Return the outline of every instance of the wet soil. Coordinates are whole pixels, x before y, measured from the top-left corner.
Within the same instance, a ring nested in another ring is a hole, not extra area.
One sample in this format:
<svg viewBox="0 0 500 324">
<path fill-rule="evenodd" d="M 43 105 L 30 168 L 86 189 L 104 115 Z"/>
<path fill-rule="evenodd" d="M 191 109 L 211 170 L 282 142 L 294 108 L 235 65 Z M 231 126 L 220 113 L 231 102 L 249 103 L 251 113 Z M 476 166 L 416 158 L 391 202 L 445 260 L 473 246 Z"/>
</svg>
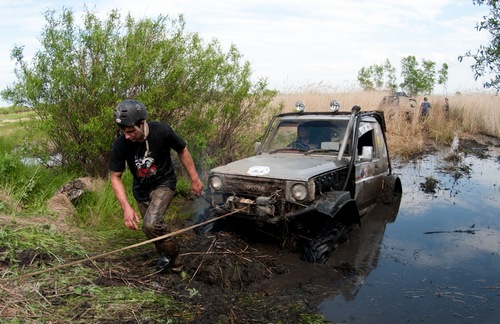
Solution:
<svg viewBox="0 0 500 324">
<path fill-rule="evenodd" d="M 171 296 L 179 307 L 175 317 L 184 312 L 191 314 L 189 318 L 173 317 L 170 321 L 200 323 L 303 322 L 306 314 L 323 316 L 326 321 L 352 323 L 446 321 L 492 323 L 499 315 L 499 282 L 496 271 L 500 268 L 499 218 L 497 213 L 500 202 L 498 175 L 500 164 L 498 140 L 482 141 L 467 139 L 432 156 L 424 156 L 408 164 L 394 164 L 403 181 L 403 197 L 394 204 L 377 206 L 362 219 L 362 226 L 352 226 L 348 241 L 339 247 L 325 264 L 312 264 L 301 261 L 295 245 L 273 240 L 256 232 L 249 236 L 242 232 L 226 231 L 200 236 L 190 231 L 177 236 L 184 265 L 182 274 L 155 271 L 156 254 L 151 246 L 97 260 L 95 268 L 98 274 L 92 283 L 100 287 L 136 287 Z M 22 268 L 36 269 L 38 263 L 50 263 L 52 257 L 27 250 L 16 256 Z M 92 321 L 98 311 L 91 303 L 84 303 L 74 310 L 75 319 Z M 172 232 L 192 225 L 189 221 L 172 222 Z M 115 324 L 132 322 L 129 313 L 111 320 Z M 473 192 L 478 192 L 488 200 L 476 205 L 465 196 L 478 200 Z M 431 191 L 425 186 L 428 177 L 436 180 Z M 143 322 L 140 309 L 133 312 L 137 322 Z M 491 164 L 493 175 L 486 175 L 491 181 L 485 183 L 484 176 Z M 165 312 L 163 305 L 157 305 L 157 313 Z M 1 267 L 8 267 L 8 259 Z M 487 186 L 484 191 L 477 186 Z"/>
<path fill-rule="evenodd" d="M 248 237 L 248 233 L 222 231 L 202 236 L 189 232 L 181 235 L 177 238 L 182 249 L 183 273 L 175 274 L 169 270 L 157 273 L 155 267 L 157 254 L 152 250 L 134 254 L 120 260 L 107 260 L 114 264 L 114 268 L 102 273 L 94 283 L 100 286 L 120 286 L 133 284 L 145 289 L 153 290 L 160 294 L 168 294 L 196 316 L 188 321 L 194 323 L 225 323 L 278 322 L 299 323 L 305 314 L 317 314 L 319 305 L 324 299 L 324 293 L 318 294 L 318 288 L 327 287 L 328 295 L 334 286 L 343 287 L 347 280 L 360 271 L 347 262 L 334 266 L 309 264 L 300 260 L 296 252 L 283 247 L 267 237 L 251 230 L 252 238 Z M 172 230 L 183 228 L 191 224 L 179 222 L 174 224 Z"/>
</svg>

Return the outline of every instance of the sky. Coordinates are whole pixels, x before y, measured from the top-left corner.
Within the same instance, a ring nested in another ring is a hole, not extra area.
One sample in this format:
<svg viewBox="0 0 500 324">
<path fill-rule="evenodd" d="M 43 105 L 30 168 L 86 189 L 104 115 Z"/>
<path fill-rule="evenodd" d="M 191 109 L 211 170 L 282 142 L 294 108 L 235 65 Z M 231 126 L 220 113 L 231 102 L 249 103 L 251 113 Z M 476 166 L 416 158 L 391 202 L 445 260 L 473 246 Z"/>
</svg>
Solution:
<svg viewBox="0 0 500 324">
<path fill-rule="evenodd" d="M 420 64 L 423 59 L 436 62 L 436 72 L 445 62 L 449 67 L 448 82 L 444 86 L 436 84 L 434 94 L 444 94 L 483 91 L 482 86 L 484 79 L 476 81 L 470 66 L 474 62 L 470 59 L 459 62 L 457 57 L 489 43 L 489 36 L 486 31 L 478 32 L 474 27 L 488 12 L 487 6 L 475 6 L 471 0 L 310 0 L 306 1 L 290 0 L 140 0 L 74 1 L 62 0 L 0 0 L 0 89 L 4 89 L 17 80 L 14 73 L 15 65 L 9 56 L 15 44 L 24 46 L 25 59 L 29 62 L 36 51 L 42 48 L 39 41 L 41 32 L 45 24 L 44 12 L 49 9 L 59 11 L 64 7 L 72 10 L 77 18 L 81 18 L 86 7 L 96 12 L 103 20 L 112 9 L 116 9 L 124 16 L 129 13 L 137 19 L 158 17 L 161 13 L 175 19 L 180 13 L 184 16 L 187 31 L 196 32 L 208 42 L 214 39 L 218 40 L 226 52 L 232 44 L 236 46 L 245 61 L 250 61 L 253 81 L 266 77 L 270 88 L 286 92 L 312 87 L 335 91 L 354 91 L 359 85 L 356 80 L 360 68 L 383 63 L 387 58 L 397 70 L 398 82 L 402 81 L 399 77 L 402 58 L 412 54 Z M 9 104 L 0 100 L 0 107 Z"/>
</svg>

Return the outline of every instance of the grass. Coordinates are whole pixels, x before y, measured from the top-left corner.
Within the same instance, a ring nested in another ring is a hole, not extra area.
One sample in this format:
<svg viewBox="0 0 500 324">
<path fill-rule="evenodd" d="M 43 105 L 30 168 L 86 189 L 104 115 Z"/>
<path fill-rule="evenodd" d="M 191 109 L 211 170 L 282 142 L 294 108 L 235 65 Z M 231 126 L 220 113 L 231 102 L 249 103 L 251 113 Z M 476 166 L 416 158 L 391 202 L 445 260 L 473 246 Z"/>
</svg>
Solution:
<svg viewBox="0 0 500 324">
<path fill-rule="evenodd" d="M 4 320 L 13 323 L 32 323 L 49 322 L 54 323 L 77 322 L 90 311 L 93 321 L 114 321 L 119 320 L 136 322 L 135 312 L 141 315 L 141 320 L 159 322 L 163 315 L 157 313 L 160 309 L 171 314 L 180 313 L 173 298 L 167 294 L 157 294 L 155 290 L 133 285 L 99 285 L 94 283 L 102 275 L 99 267 L 78 265 L 52 271 L 40 275 L 10 282 L 0 282 L 1 315 Z M 102 238 L 97 237 L 83 245 L 80 236 L 61 233 L 54 226 L 46 224 L 8 223 L 0 227 L 0 264 L 10 263 L 7 271 L 2 271 L 2 279 L 24 274 L 24 267 L 29 267 L 30 272 L 44 270 L 76 260 L 84 259 L 87 254 L 85 244 L 94 253 L 101 248 L 95 246 L 98 242 L 103 247 Z M 113 272 L 113 266 L 108 270 Z"/>
<path fill-rule="evenodd" d="M 65 184 L 76 179 L 78 175 L 55 168 L 47 168 L 40 165 L 28 165 L 21 162 L 44 137 L 34 131 L 35 127 L 24 127 L 36 122 L 29 111 L 0 109 L 0 264 L 2 270 L 0 277 L 11 277 L 22 271 L 23 264 L 36 262 L 37 267 L 41 269 L 84 257 L 88 253 L 95 254 L 112 250 L 145 239 L 141 231 L 128 231 L 123 224 L 122 213 L 108 181 L 104 182 L 91 191 L 85 192 L 75 203 L 75 212 L 62 218 L 47 208 L 47 202 Z M 94 320 L 103 321 L 120 318 L 124 321 L 137 321 L 134 314 L 141 313 L 141 320 L 157 322 L 163 317 L 154 311 L 160 309 L 175 313 L 188 321 L 190 314 L 185 308 L 173 304 L 169 294 L 156 294 L 146 288 L 97 285 L 93 283 L 99 276 L 99 271 L 91 267 L 76 266 L 63 273 L 57 272 L 26 281 L 16 286 L 15 303 L 11 299 L 13 291 L 0 289 L 1 315 L 10 318 L 12 322 L 20 322 L 29 319 L 33 322 L 78 320 L 78 316 L 89 311 L 95 312 Z M 483 135 L 500 137 L 500 97 L 483 94 L 456 94 L 448 97 L 451 105 L 449 117 L 444 114 L 444 96 L 428 96 L 433 109 L 425 120 L 418 119 L 418 106 L 409 117 L 403 113 L 392 114 L 385 110 L 390 155 L 403 159 L 409 159 L 426 151 L 430 145 L 450 145 L 454 136 Z M 306 105 L 306 110 L 329 111 L 329 103 L 333 98 L 340 102 L 342 111 L 349 111 L 353 105 L 358 105 L 364 110 L 379 110 L 379 104 L 386 93 L 349 90 L 332 91 L 325 87 L 321 90 L 309 89 L 277 95 L 274 104 L 283 103 L 286 111 L 293 111 L 297 100 L 302 100 Z M 169 218 L 188 217 L 175 199 L 167 214 Z M 189 197 L 189 181 L 181 177 L 178 186 L 179 197 Z M 438 183 L 429 176 L 422 185 L 431 191 Z M 123 177 L 130 198 L 132 177 L 127 171 Z M 304 322 L 322 322 L 322 318 L 314 315 L 304 315 Z M 51 259 L 51 265 L 45 262 L 47 256 Z M 423 97 L 416 97 L 419 104 Z M 450 157 L 454 162 L 457 157 Z"/>
</svg>

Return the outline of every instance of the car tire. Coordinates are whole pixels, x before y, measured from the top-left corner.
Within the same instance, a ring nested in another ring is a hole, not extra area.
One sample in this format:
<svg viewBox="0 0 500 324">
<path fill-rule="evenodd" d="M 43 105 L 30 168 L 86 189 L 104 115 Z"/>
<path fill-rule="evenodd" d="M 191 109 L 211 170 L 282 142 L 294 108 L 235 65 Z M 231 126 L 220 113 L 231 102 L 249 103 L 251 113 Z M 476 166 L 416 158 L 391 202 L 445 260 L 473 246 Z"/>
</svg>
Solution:
<svg viewBox="0 0 500 324">
<path fill-rule="evenodd" d="M 321 231 L 304 246 L 304 250 L 301 259 L 311 263 L 324 263 L 329 259 L 331 254 L 339 244 L 345 243 L 348 239 L 347 228 L 344 224 L 338 223 L 333 223 L 331 226 Z"/>
<path fill-rule="evenodd" d="M 386 177 L 384 184 L 384 186 L 382 191 L 381 194 L 381 200 L 383 204 L 390 204 L 394 203 L 394 201 L 402 196 L 402 187 L 401 182 L 398 177 L 395 177 L 394 175 Z"/>
</svg>

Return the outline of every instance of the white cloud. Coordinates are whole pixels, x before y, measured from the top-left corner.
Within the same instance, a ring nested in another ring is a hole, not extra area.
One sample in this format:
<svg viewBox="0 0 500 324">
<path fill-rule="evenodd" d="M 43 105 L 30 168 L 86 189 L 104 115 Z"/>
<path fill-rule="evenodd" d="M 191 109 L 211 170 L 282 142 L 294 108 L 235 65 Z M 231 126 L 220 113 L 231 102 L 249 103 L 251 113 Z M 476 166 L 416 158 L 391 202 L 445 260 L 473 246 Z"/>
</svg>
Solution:
<svg viewBox="0 0 500 324">
<path fill-rule="evenodd" d="M 312 0 L 308 1 L 258 0 L 237 1 L 229 0 L 210 1 L 180 0 L 167 0 L 117 1 L 86 1 L 87 8 L 98 10 L 98 16 L 104 18 L 111 9 L 119 9 L 123 16 L 130 12 L 135 18 L 155 17 L 161 14 L 175 18 L 181 13 L 185 17 L 187 30 L 199 33 L 207 41 L 217 38 L 226 50 L 233 43 L 252 65 L 255 77 L 267 77 L 272 87 L 282 87 L 285 83 L 298 84 L 304 81 L 334 83 L 349 80 L 354 82 L 360 67 L 381 63 L 386 59 L 399 68 L 401 58 L 408 55 L 415 55 L 419 61 L 424 58 L 436 61 L 438 66 L 445 62 L 450 66 L 448 88 L 452 91 L 473 88 L 481 84 L 474 82 L 468 63 L 458 63 L 457 57 L 488 42 L 487 33 L 477 33 L 474 27 L 486 12 L 488 8 L 474 6 L 470 0 L 437 0 L 405 1 L 386 0 L 374 1 L 362 0 L 340 1 Z M 72 9 L 77 17 L 81 16 L 85 4 L 64 1 L 0 1 L 0 26 L 2 38 L 0 44 L 0 89 L 13 82 L 14 63 L 8 58 L 14 44 L 23 44 L 28 57 L 39 48 L 38 37 L 45 23 L 43 13 L 49 8 L 59 10 L 64 6 Z"/>
</svg>

